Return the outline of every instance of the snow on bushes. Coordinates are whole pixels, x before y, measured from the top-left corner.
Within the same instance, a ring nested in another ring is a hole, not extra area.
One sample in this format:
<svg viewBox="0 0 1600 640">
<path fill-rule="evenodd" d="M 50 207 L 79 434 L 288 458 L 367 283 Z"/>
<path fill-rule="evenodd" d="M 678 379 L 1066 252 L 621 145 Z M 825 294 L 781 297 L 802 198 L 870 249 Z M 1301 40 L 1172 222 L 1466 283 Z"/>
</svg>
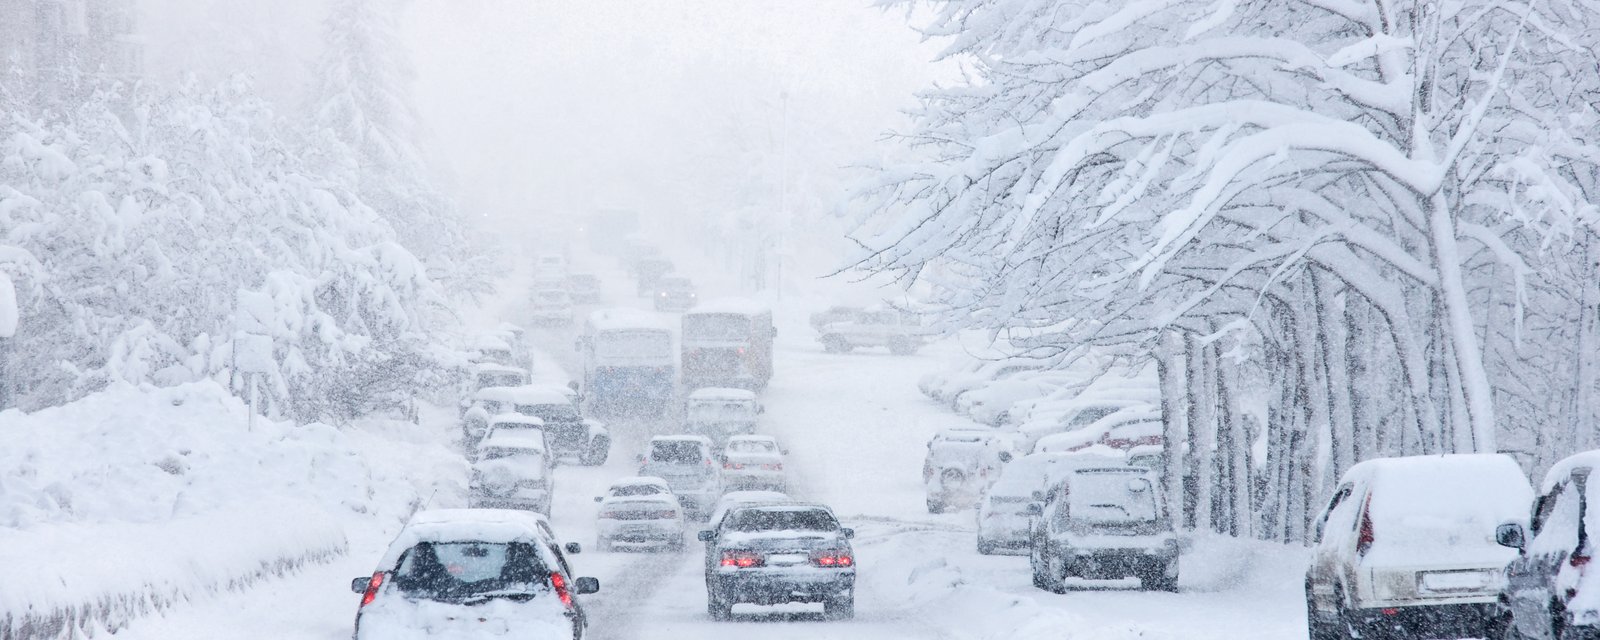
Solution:
<svg viewBox="0 0 1600 640">
<path fill-rule="evenodd" d="M 342 431 L 318 423 L 304 426 L 260 419 L 247 431 L 247 408 L 217 383 L 201 382 L 159 389 L 120 384 L 67 405 L 28 414 L 13 410 L 0 414 L 0 438 L 9 444 L 0 451 L 0 563 L 12 578 L 0 581 L 0 637 L 68 637 L 72 629 L 116 628 L 126 620 L 178 601 L 218 590 L 234 588 L 343 553 L 349 520 L 377 518 L 398 522 L 416 505 L 431 499 L 463 500 L 462 481 L 435 485 L 435 478 L 465 479 L 464 462 L 442 442 L 444 437 L 406 424 L 365 425 Z"/>
</svg>

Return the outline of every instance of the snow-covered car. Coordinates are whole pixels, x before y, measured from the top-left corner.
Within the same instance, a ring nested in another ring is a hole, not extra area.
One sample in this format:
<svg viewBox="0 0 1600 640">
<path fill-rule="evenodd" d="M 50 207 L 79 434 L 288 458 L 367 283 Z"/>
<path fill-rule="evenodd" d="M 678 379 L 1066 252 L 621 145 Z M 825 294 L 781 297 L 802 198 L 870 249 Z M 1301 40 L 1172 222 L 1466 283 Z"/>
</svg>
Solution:
<svg viewBox="0 0 1600 640">
<path fill-rule="evenodd" d="M 1594 545 L 1589 532 L 1600 531 L 1600 505 L 1590 505 L 1587 495 L 1600 488 L 1600 450 L 1573 455 L 1552 466 L 1545 476 L 1531 510 L 1531 523 L 1507 522 L 1497 527 L 1497 542 L 1519 553 L 1506 568 L 1507 581 L 1500 598 L 1506 609 L 1502 618 L 1509 626 L 1505 634 L 1491 637 L 1515 640 L 1538 638 L 1600 638 L 1600 571 L 1590 569 Z"/>
<path fill-rule="evenodd" d="M 962 393 L 1000 379 L 1004 379 L 1024 371 L 1040 370 L 1047 364 L 1035 359 L 1016 357 L 978 360 L 951 371 L 929 374 L 919 381 L 919 388 L 931 399 L 949 404 Z"/>
<path fill-rule="evenodd" d="M 1001 465 L 1011 460 L 1012 456 L 1003 438 L 985 429 L 947 429 L 936 434 L 928 443 L 923 470 L 927 507 L 929 513 L 941 513 L 952 508 L 961 508 L 972 505 L 998 476 Z"/>
<path fill-rule="evenodd" d="M 588 624 L 579 596 L 599 591 L 599 582 L 595 578 L 573 576 L 543 517 L 495 509 L 428 510 L 416 514 L 389 546 L 372 576 L 353 579 L 351 589 L 362 596 L 355 620 L 354 640 L 403 640 L 448 637 L 516 636 L 525 638 L 582 640 Z M 575 544 L 566 551 L 577 552 Z"/>
<path fill-rule="evenodd" d="M 544 279 L 566 278 L 569 263 L 561 253 L 544 253 L 536 256 L 534 264 L 534 272 L 537 278 Z"/>
<path fill-rule="evenodd" d="M 922 324 L 919 314 L 890 308 L 874 308 L 859 312 L 852 317 L 822 325 L 818 332 L 818 339 L 828 353 L 846 353 L 856 348 L 875 347 L 885 347 L 895 355 L 910 355 L 929 341 L 934 333 Z"/>
<path fill-rule="evenodd" d="M 673 271 L 675 267 L 671 261 L 660 257 L 639 259 L 634 265 L 633 272 L 636 278 L 637 296 L 651 296 L 658 292 L 659 283 L 662 278 Z"/>
<path fill-rule="evenodd" d="M 1019 457 L 1003 466 L 997 479 L 989 488 L 979 503 L 977 515 L 977 550 L 982 554 L 1013 553 L 1027 549 L 1030 543 L 1029 529 L 1030 525 L 1029 505 L 1039 502 L 1054 479 L 1075 464 L 1103 462 L 1103 459 L 1075 453 L 1035 453 Z"/>
<path fill-rule="evenodd" d="M 998 380 L 960 394 L 955 400 L 956 410 L 977 422 L 995 427 L 1001 427 L 1013 423 L 1012 406 L 1019 402 L 1049 395 L 1061 387 L 1065 381 L 1065 375 L 1042 375 L 1053 372 L 1022 372 L 1015 376 Z M 1027 375 L 1031 373 L 1041 375 Z"/>
<path fill-rule="evenodd" d="M 1034 444 L 1033 452 L 1061 452 L 1081 450 L 1094 445 L 1100 445 L 1124 451 L 1140 446 L 1158 446 L 1163 444 L 1163 424 L 1159 406 L 1133 406 L 1114 412 L 1078 429 L 1043 437 Z"/>
<path fill-rule="evenodd" d="M 513 345 L 503 337 L 497 336 L 480 336 L 470 349 L 472 362 L 476 364 L 492 363 L 508 366 L 518 366 L 520 362 Z"/>
<path fill-rule="evenodd" d="M 717 502 L 705 524 L 704 530 L 715 530 L 728 513 L 739 508 L 749 506 L 790 504 L 796 502 L 785 493 L 773 491 L 733 491 L 724 494 Z M 707 541 L 704 545 L 704 558 L 705 570 L 708 575 L 714 570 L 718 559 L 715 542 Z"/>
<path fill-rule="evenodd" d="M 1179 572 L 1179 547 L 1158 474 L 1147 469 L 1114 464 L 1081 466 L 1070 469 L 1045 492 L 1043 503 L 1029 505 L 1029 513 L 1035 516 L 1030 527 L 1030 566 L 1035 586 L 1057 592 L 1065 591 L 1067 578 L 1099 579 L 1137 578 L 1144 590 L 1177 591 Z"/>
<path fill-rule="evenodd" d="M 741 435 L 729 438 L 722 452 L 722 471 L 725 488 L 737 490 L 763 489 L 781 492 L 786 490 L 787 485 L 784 466 L 786 452 L 773 437 L 761 435 Z"/>
<path fill-rule="evenodd" d="M 479 443 L 469 486 L 469 506 L 475 508 L 525 509 L 549 515 L 551 506 L 553 468 L 542 429 L 501 429 L 495 428 Z M 510 422 L 498 424 L 518 424 Z"/>
<path fill-rule="evenodd" d="M 686 277 L 676 276 L 664 276 L 659 279 L 653 303 L 655 311 L 672 312 L 680 312 L 692 308 L 698 301 L 698 295 L 692 281 Z"/>
<path fill-rule="evenodd" d="M 581 465 L 592 466 L 602 464 L 608 457 L 611 444 L 610 434 L 600 422 L 583 417 L 578 394 L 570 388 L 546 384 L 537 384 L 518 387 L 493 387 L 481 390 L 476 394 L 474 404 L 463 415 L 464 441 L 472 445 L 487 432 L 492 417 L 504 413 L 514 413 L 539 418 L 542 422 L 550 452 L 555 458 L 575 457 Z"/>
<path fill-rule="evenodd" d="M 1501 454 L 1462 454 L 1372 459 L 1353 465 L 1341 478 L 1313 530 L 1313 558 L 1305 579 L 1310 637 L 1315 639 L 1359 637 L 1502 637 L 1503 612 L 1498 598 L 1505 585 L 1505 569 L 1517 556 L 1515 551 L 1496 544 L 1497 526 L 1525 522 L 1534 492 L 1514 458 Z"/>
<path fill-rule="evenodd" d="M 702 387 L 689 393 L 684 402 L 684 433 L 707 436 L 714 443 L 722 443 L 732 436 L 750 434 L 755 431 L 758 415 L 764 411 L 757 399 L 756 393 L 750 390 L 718 387 Z"/>
<path fill-rule="evenodd" d="M 1159 413 L 1160 407 L 1159 398 L 1153 397 L 1142 390 L 1131 390 L 1126 393 L 1100 390 L 1094 393 L 1085 392 L 1073 400 L 1052 405 L 1041 416 L 1035 408 L 1035 416 L 1017 426 L 1018 448 L 1023 451 L 1034 451 L 1041 439 L 1052 435 L 1081 430 L 1119 412 L 1131 412 L 1143 414 Z"/>
<path fill-rule="evenodd" d="M 691 517 L 703 519 L 708 515 L 715 502 L 722 494 L 722 479 L 719 465 L 715 464 L 712 441 L 702 436 L 690 435 L 666 435 L 652 437 L 645 453 L 640 456 L 640 476 L 660 477 L 666 481 L 680 502 Z"/>
<path fill-rule="evenodd" d="M 841 322 L 854 320 L 864 309 L 858 306 L 836 305 L 810 315 L 808 319 L 809 325 L 820 334 L 826 325 Z"/>
<path fill-rule="evenodd" d="M 573 301 L 569 292 L 564 288 L 555 288 L 551 287 L 534 291 L 529 307 L 529 315 L 533 320 L 542 324 L 570 324 L 573 320 Z"/>
<path fill-rule="evenodd" d="M 604 494 L 595 498 L 595 502 L 599 503 L 608 498 L 660 495 L 673 495 L 670 487 L 664 479 L 658 477 L 639 476 L 622 478 L 613 482 Z"/>
<path fill-rule="evenodd" d="M 855 555 L 849 541 L 855 532 L 841 526 L 829 507 L 811 504 L 743 506 L 730 511 L 715 529 L 700 531 L 698 538 L 713 545 L 716 564 L 706 569 L 707 609 L 712 620 L 728 620 L 735 604 L 777 605 L 795 602 L 822 603 L 829 619 L 853 618 L 856 571 Z"/>
<path fill-rule="evenodd" d="M 522 368 L 496 363 L 481 363 L 473 366 L 473 392 L 491 387 L 515 387 L 529 384 L 530 380 L 528 371 Z"/>
<path fill-rule="evenodd" d="M 566 285 L 572 300 L 576 304 L 595 304 L 600 302 L 603 297 L 600 280 L 596 275 L 589 273 L 570 273 L 566 279 Z"/>
<path fill-rule="evenodd" d="M 1164 444 L 1148 444 L 1133 446 L 1126 451 L 1126 462 L 1131 466 L 1142 467 L 1159 471 L 1165 467 L 1167 456 Z"/>
<path fill-rule="evenodd" d="M 650 493 L 644 494 L 606 496 L 601 501 L 597 518 L 598 546 L 601 551 L 611 551 L 618 542 L 634 545 L 647 545 L 674 550 L 681 550 L 685 544 L 686 528 L 683 508 L 673 494 Z"/>
</svg>

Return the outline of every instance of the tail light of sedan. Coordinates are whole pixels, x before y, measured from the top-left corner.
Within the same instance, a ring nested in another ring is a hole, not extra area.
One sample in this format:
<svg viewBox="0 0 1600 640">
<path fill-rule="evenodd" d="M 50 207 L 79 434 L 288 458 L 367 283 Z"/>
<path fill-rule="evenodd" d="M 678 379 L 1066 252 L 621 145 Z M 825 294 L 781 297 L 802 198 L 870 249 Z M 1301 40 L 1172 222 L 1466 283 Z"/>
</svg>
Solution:
<svg viewBox="0 0 1600 640">
<path fill-rule="evenodd" d="M 552 587 L 565 607 L 570 610 L 574 608 L 573 596 L 567 586 L 565 577 L 560 572 L 551 572 L 550 581 Z"/>
<path fill-rule="evenodd" d="M 370 580 L 361 600 L 360 607 L 364 607 L 370 604 L 374 601 L 385 578 L 385 573 L 381 571 L 374 573 Z"/>
<path fill-rule="evenodd" d="M 765 566 L 765 557 L 760 553 L 748 551 L 724 551 L 719 564 L 723 567 L 747 568 L 760 567 Z"/>
<path fill-rule="evenodd" d="M 820 551 L 812 554 L 811 563 L 816 566 L 826 568 L 846 568 L 854 566 L 854 560 L 852 555 L 846 551 Z"/>
</svg>

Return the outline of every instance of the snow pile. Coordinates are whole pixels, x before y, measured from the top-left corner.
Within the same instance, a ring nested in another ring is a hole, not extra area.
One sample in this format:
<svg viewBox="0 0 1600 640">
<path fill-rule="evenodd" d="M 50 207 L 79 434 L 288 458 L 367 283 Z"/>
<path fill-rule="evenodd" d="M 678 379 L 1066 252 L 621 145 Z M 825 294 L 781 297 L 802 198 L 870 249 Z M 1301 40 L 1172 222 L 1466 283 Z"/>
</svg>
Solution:
<svg viewBox="0 0 1600 640">
<path fill-rule="evenodd" d="M 345 552 L 345 519 L 381 516 L 398 520 L 440 488 L 412 484 L 411 478 L 465 477 L 465 471 L 439 468 L 463 463 L 444 446 L 419 433 L 407 442 L 399 426 L 380 423 L 344 432 L 322 424 L 302 426 L 258 419 L 253 430 L 247 430 L 247 407 L 213 382 L 158 389 L 119 385 L 67 405 L 28 414 L 13 410 L 0 414 L 0 509 L 0 562 L 15 579 L 0 581 L 0 636 L 31 626 L 31 637 L 70 636 L 73 627 L 115 629 L 127 619 L 206 592 L 234 588 Z"/>
</svg>

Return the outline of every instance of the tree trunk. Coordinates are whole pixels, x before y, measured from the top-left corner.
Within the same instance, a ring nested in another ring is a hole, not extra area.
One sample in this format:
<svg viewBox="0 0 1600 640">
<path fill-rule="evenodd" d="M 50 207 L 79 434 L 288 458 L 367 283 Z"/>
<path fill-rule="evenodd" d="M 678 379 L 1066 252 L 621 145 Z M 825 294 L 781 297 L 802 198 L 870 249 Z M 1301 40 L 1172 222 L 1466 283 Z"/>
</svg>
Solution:
<svg viewBox="0 0 1600 640">
<path fill-rule="evenodd" d="M 1462 386 L 1475 451 L 1492 452 L 1497 450 L 1492 393 L 1469 304 L 1462 273 L 1455 223 L 1444 194 L 1438 191 L 1429 200 L 1429 216 L 1430 232 L 1444 311 L 1447 317 L 1453 354 L 1462 380 Z"/>
</svg>

